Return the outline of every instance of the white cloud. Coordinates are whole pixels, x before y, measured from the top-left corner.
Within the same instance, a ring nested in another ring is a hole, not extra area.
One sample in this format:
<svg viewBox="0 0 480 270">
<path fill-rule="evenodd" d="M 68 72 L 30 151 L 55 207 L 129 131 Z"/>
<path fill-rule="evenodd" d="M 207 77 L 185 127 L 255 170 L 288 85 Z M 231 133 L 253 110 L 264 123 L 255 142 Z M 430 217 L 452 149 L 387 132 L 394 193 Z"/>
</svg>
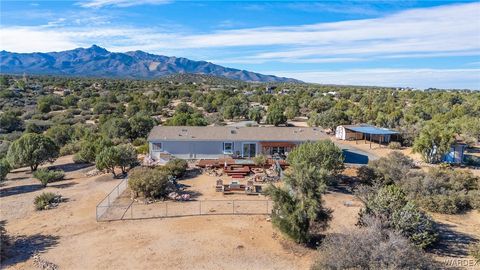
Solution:
<svg viewBox="0 0 480 270">
<path fill-rule="evenodd" d="M 456 88 L 463 87 L 473 89 L 480 89 L 480 69 L 471 69 L 360 69 L 355 69 L 335 71 L 264 71 L 280 76 L 291 77 L 308 82 L 327 84 L 355 85 L 374 86 L 405 87 L 414 87 L 423 89 L 431 87 L 442 88 Z"/>
<path fill-rule="evenodd" d="M 169 0 L 88 0 L 86 1 L 78 2 L 79 5 L 83 7 L 90 8 L 99 8 L 107 6 L 128 7 L 132 6 L 148 4 L 158 5 L 161 4 L 166 4 L 172 2 Z"/>
<path fill-rule="evenodd" d="M 263 52 L 242 56 L 248 59 L 256 59 L 288 61 L 307 62 L 309 58 L 320 59 L 329 57 L 356 59 L 360 57 L 404 55 L 412 54 L 413 57 L 430 53 L 441 54 L 480 52 L 480 25 L 478 21 L 480 2 L 471 4 L 453 5 L 424 9 L 415 9 L 376 19 L 355 20 L 286 27 L 268 27 L 225 30 L 204 34 L 170 33 L 155 28 L 115 27 L 98 25 L 95 29 L 95 33 L 100 33 L 110 41 L 105 47 L 119 49 L 126 47 L 146 48 L 153 52 L 172 49 L 183 50 L 203 48 L 221 48 L 255 46 L 259 48 L 264 48 Z M 72 41 L 77 44 L 100 43 L 91 35 L 81 34 L 90 30 L 88 26 L 82 28 L 69 26 L 58 28 L 51 29 L 63 33 L 65 45 Z M 129 5 L 133 3 L 160 2 L 155 0 L 130 1 L 122 0 L 93 0 L 81 4 L 91 6 L 114 5 Z M 26 41 L 21 39 L 9 41 L 10 47 L 4 49 L 28 48 L 32 51 L 38 51 L 35 40 L 29 40 L 27 44 L 18 44 Z M 52 30 L 38 27 L 23 27 L 36 36 L 49 36 Z M 10 32 L 16 28 L 5 26 L 0 29 L 0 38 L 6 32 Z M 166 35 L 171 38 L 165 40 Z"/>
<path fill-rule="evenodd" d="M 192 34 L 182 29 L 112 25 L 113 18 L 106 18 L 96 15 L 73 18 L 66 16 L 67 21 L 62 19 L 53 21 L 48 25 L 24 27 L 2 25 L 0 29 L 0 49 L 18 52 L 56 51 L 97 44 L 113 51 L 143 50 L 153 53 L 182 56 L 205 52 L 201 58 L 214 58 L 216 63 L 233 64 L 261 64 L 274 62 L 287 63 L 307 63 L 311 64 L 368 61 L 378 59 L 417 58 L 458 56 L 480 56 L 480 2 L 466 4 L 448 5 L 430 8 L 414 9 L 378 18 L 292 26 L 268 27 L 221 30 L 208 33 Z M 276 75 L 293 77 L 307 81 L 327 83 L 425 87 L 453 87 L 452 83 L 480 89 L 479 69 L 369 69 L 363 71 L 359 70 L 290 72 L 272 72 Z M 134 1 L 118 0 L 92 0 L 80 3 L 83 7 L 127 6 L 135 4 L 162 4 L 169 1 L 147 0 Z M 88 18 L 98 16 L 90 23 Z"/>
<path fill-rule="evenodd" d="M 17 52 L 45 52 L 65 50 L 65 49 L 77 47 L 79 44 L 68 37 L 67 38 L 63 32 L 48 30 L 39 31 L 28 28 L 16 27 L 0 28 L 0 49 Z"/>
</svg>

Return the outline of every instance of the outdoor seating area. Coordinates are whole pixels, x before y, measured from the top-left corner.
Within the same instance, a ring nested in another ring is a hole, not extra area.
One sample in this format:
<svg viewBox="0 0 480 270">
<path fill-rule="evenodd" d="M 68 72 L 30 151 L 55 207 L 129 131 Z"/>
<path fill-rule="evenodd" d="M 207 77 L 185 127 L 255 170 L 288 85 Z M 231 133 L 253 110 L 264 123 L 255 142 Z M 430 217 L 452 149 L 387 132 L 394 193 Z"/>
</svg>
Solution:
<svg viewBox="0 0 480 270">
<path fill-rule="evenodd" d="M 229 184 L 224 184 L 223 180 L 219 178 L 216 182 L 216 192 L 221 192 L 224 194 L 232 194 L 236 192 L 243 193 L 243 192 L 248 195 L 258 195 L 262 194 L 262 190 L 263 190 L 261 185 L 255 185 L 253 180 L 248 180 L 246 185 L 242 184 L 238 181 L 233 181 Z"/>
</svg>

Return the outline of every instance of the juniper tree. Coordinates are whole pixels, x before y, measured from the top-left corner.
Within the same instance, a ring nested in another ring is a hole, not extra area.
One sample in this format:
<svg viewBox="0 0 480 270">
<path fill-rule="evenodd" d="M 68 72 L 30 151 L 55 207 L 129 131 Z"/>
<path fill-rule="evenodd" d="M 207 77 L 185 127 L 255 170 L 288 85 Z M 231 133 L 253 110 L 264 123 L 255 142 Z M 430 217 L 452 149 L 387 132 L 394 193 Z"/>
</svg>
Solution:
<svg viewBox="0 0 480 270">
<path fill-rule="evenodd" d="M 330 141 L 327 140 L 314 143 L 305 143 L 295 148 L 290 154 L 287 159 L 290 165 L 289 169 L 285 175 L 285 183 L 284 187 L 279 187 L 271 186 L 266 190 L 274 202 L 274 207 L 272 215 L 272 223 L 288 236 L 298 242 L 305 243 L 309 241 L 313 235 L 318 233 L 326 228 L 331 217 L 331 210 L 324 207 L 323 204 L 322 196 L 326 189 L 328 184 L 332 182 L 332 178 L 343 168 L 343 156 L 341 150 Z"/>
</svg>

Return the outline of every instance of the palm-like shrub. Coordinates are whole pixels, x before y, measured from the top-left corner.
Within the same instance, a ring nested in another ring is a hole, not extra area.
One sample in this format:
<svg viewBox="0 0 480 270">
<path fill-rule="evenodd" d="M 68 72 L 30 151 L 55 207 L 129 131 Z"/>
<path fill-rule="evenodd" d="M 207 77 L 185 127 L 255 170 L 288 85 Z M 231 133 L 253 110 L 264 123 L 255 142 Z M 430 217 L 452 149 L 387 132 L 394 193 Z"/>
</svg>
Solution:
<svg viewBox="0 0 480 270">
<path fill-rule="evenodd" d="M 43 192 L 43 193 L 35 197 L 34 202 L 34 203 L 36 210 L 46 210 L 50 208 L 55 202 L 58 202 L 59 196 L 54 193 L 50 192 Z"/>
</svg>

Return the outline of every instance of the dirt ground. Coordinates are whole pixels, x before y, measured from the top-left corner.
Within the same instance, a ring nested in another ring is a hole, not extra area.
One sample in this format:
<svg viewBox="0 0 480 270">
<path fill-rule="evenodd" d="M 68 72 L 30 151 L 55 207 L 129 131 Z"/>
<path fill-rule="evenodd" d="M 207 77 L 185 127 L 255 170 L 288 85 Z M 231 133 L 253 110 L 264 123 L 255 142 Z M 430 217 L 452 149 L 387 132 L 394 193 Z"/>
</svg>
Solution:
<svg viewBox="0 0 480 270">
<path fill-rule="evenodd" d="M 62 157 L 54 163 L 67 172 L 67 180 L 53 183 L 44 190 L 25 170 L 18 170 L 8 175 L 8 179 L 0 189 L 1 199 L 1 219 L 7 220 L 6 231 L 17 240 L 10 248 L 12 254 L 10 258 L 2 262 L 2 267 L 9 269 L 34 269 L 31 255 L 39 251 L 42 257 L 64 269 L 210 269 L 308 269 L 315 251 L 303 248 L 291 249 L 274 229 L 265 216 L 209 216 L 97 223 L 95 219 L 95 206 L 120 180 L 114 179 L 109 175 L 85 177 L 84 173 L 92 168 L 73 168 L 71 157 Z M 56 208 L 45 211 L 35 211 L 33 207 L 33 198 L 44 191 L 51 191 L 60 194 L 69 200 Z"/>
<path fill-rule="evenodd" d="M 2 262 L 2 268 L 11 269 L 34 269 L 32 255 L 38 251 L 44 259 L 56 264 L 62 269 L 187 269 L 309 269 L 316 251 L 295 245 L 282 237 L 272 226 L 265 216 L 208 216 L 105 222 L 95 222 L 95 205 L 121 181 L 108 174 L 90 177 L 84 175 L 94 167 L 81 168 L 74 164 L 70 155 L 56 160 L 55 165 L 66 171 L 66 180 L 50 184 L 46 189 L 42 189 L 27 170 L 19 169 L 8 175 L 8 180 L 0 188 L 0 213 L 1 219 L 7 220 L 6 228 L 9 235 L 17 239 L 10 248 L 10 258 Z M 466 258 L 466 243 L 480 236 L 480 212 L 470 212 L 463 215 L 433 215 L 435 219 L 440 222 L 445 233 L 445 247 L 434 251 L 439 260 L 455 255 L 461 258 Z M 327 233 L 336 233 L 355 226 L 361 202 L 345 189 L 340 187 L 324 196 L 326 206 L 334 210 L 333 218 Z M 248 196 L 243 194 L 225 195 L 214 191 L 216 177 L 203 174 L 180 182 L 196 193 L 196 199 L 266 199 L 262 196 Z M 51 191 L 62 195 L 67 200 L 56 208 L 45 211 L 35 211 L 33 207 L 33 198 L 44 191 Z M 355 169 L 348 169 L 347 174 L 351 176 L 355 174 Z M 455 250 L 458 254 L 446 253 L 445 250 Z M 225 176 L 223 182 L 228 183 L 232 180 Z"/>
</svg>

